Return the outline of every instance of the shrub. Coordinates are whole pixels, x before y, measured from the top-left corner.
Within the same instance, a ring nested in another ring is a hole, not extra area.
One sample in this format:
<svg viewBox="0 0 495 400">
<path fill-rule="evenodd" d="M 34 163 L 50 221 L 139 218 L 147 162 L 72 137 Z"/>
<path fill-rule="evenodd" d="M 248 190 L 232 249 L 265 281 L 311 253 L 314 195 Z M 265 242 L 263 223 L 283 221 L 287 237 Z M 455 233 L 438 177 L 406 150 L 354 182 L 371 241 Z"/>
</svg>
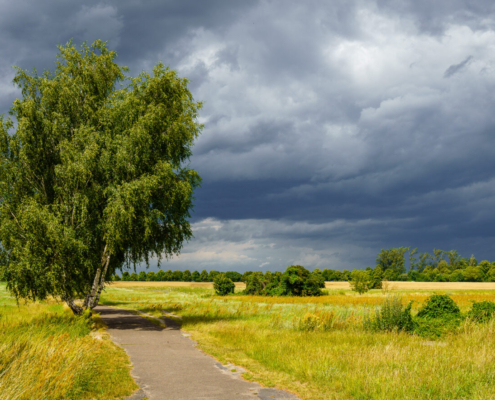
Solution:
<svg viewBox="0 0 495 400">
<path fill-rule="evenodd" d="M 215 276 L 214 283 L 214 289 L 216 294 L 222 296 L 230 294 L 233 294 L 235 289 L 235 285 L 225 274 L 221 273 Z"/>
<path fill-rule="evenodd" d="M 471 310 L 468 313 L 468 317 L 478 322 L 484 323 L 495 317 L 495 302 L 487 301 L 483 301 L 479 302 L 473 302 Z"/>
<path fill-rule="evenodd" d="M 128 271 L 124 271 L 122 275 L 122 281 L 130 281 L 130 275 Z"/>
<path fill-rule="evenodd" d="M 411 316 L 412 301 L 403 309 L 402 302 L 402 298 L 398 296 L 391 296 L 386 298 L 380 308 L 376 310 L 374 318 L 368 318 L 364 320 L 365 328 L 375 331 L 398 331 L 413 332 L 415 325 L 412 315 Z"/>
<path fill-rule="evenodd" d="M 120 281 L 121 279 L 119 275 L 115 274 L 113 278 L 114 281 Z"/>
<path fill-rule="evenodd" d="M 282 274 L 280 286 L 277 289 L 277 295 L 296 296 L 320 296 L 322 293 L 321 288 L 325 288 L 323 277 L 317 274 L 313 274 L 305 268 L 299 265 L 288 266 L 286 271 Z"/>
<path fill-rule="evenodd" d="M 417 317 L 429 319 L 433 319 L 437 318 L 446 319 L 460 317 L 460 310 L 456 303 L 447 295 L 432 295 L 426 299 L 426 304 L 418 311 Z"/>
<path fill-rule="evenodd" d="M 147 275 L 145 271 L 141 271 L 138 276 L 138 280 L 141 281 L 146 281 L 147 279 Z"/>
<path fill-rule="evenodd" d="M 130 281 L 138 281 L 138 276 L 134 271 L 131 275 L 130 273 L 129 280 Z"/>
</svg>

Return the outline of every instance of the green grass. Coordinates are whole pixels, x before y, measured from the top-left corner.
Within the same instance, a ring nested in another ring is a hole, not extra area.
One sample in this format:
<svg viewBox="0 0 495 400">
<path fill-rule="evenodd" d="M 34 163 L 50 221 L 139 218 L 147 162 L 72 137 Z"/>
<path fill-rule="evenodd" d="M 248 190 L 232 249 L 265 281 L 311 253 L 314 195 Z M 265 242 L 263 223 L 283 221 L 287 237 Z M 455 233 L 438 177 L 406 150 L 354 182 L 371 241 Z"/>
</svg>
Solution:
<svg viewBox="0 0 495 400">
<path fill-rule="evenodd" d="M 476 324 L 467 320 L 454 330 L 435 341 L 403 333 L 373 333 L 363 329 L 363 321 L 384 298 L 385 294 L 378 291 L 362 297 L 350 291 L 332 293 L 317 299 L 267 298 L 252 296 L 231 296 L 224 298 L 213 296 L 212 289 L 183 287 L 123 288 L 109 287 L 102 298 L 104 303 L 144 311 L 157 316 L 161 316 L 161 309 L 183 316 L 183 329 L 189 332 L 202 349 L 224 362 L 229 362 L 247 369 L 246 378 L 258 381 L 264 385 L 288 389 L 307 399 L 495 399 L 495 329 L 493 321 L 487 324 Z M 463 313 L 471 306 L 469 300 L 491 299 L 494 294 L 488 291 L 463 291 L 449 293 L 460 303 Z M 416 310 L 431 293 L 424 291 L 403 291 L 404 299 L 416 300 Z"/>
<path fill-rule="evenodd" d="M 119 399 L 132 393 L 137 387 L 130 375 L 128 357 L 122 349 L 116 346 L 105 336 L 104 332 L 94 335 L 100 322 L 97 316 L 93 321 L 75 317 L 63 305 L 52 302 L 18 304 L 8 295 L 4 284 L 0 284 L 0 400 L 23 399 L 72 399 L 76 400 L 95 399 Z"/>
</svg>

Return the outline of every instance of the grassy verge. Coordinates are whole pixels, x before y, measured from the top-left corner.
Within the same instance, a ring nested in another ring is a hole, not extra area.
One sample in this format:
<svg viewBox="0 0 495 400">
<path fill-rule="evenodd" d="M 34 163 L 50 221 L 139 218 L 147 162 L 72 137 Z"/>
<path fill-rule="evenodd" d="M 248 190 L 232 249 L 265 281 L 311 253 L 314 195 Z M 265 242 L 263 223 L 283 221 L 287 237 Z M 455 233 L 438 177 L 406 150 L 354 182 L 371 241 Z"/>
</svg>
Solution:
<svg viewBox="0 0 495 400">
<path fill-rule="evenodd" d="M 402 333 L 373 333 L 363 329 L 363 320 L 387 294 L 377 291 L 362 297 L 349 291 L 341 291 L 316 299 L 271 298 L 247 296 L 214 297 L 211 289 L 182 287 L 122 288 L 107 288 L 103 302 L 126 308 L 137 309 L 159 316 L 162 309 L 183 316 L 183 329 L 191 333 L 202 349 L 223 361 L 239 365 L 251 371 L 244 376 L 268 386 L 275 386 L 292 391 L 307 399 L 495 399 L 495 329 L 493 323 L 480 325 L 465 321 L 454 331 L 435 341 Z M 449 293 L 465 312 L 470 306 L 470 300 L 493 300 L 493 291 L 456 291 Z M 403 294 L 405 299 L 415 300 L 418 307 L 432 293 L 421 291 L 394 291 L 394 294 Z"/>
<path fill-rule="evenodd" d="M 103 331 L 98 331 L 98 317 L 95 322 L 74 317 L 71 312 L 58 303 L 34 303 L 17 305 L 5 290 L 5 286 L 1 283 L 0 288 L 0 400 L 20 399 L 72 399 L 76 400 L 97 399 L 119 399 L 132 393 L 137 387 L 129 373 L 129 360 L 125 352 L 110 341 Z"/>
</svg>

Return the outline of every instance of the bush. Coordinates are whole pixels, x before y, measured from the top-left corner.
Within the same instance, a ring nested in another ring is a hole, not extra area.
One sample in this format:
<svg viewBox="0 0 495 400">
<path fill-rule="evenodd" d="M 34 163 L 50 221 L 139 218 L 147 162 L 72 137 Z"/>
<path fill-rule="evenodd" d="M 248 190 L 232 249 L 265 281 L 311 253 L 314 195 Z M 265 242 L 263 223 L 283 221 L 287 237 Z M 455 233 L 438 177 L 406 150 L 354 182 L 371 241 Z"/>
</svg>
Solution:
<svg viewBox="0 0 495 400">
<path fill-rule="evenodd" d="M 472 319 L 477 322 L 481 322 L 482 323 L 487 322 L 495 316 L 495 303 L 490 301 L 482 301 L 480 302 L 473 302 L 471 310 L 468 313 L 468 317 Z"/>
<path fill-rule="evenodd" d="M 121 279 L 119 275 L 115 274 L 113 278 L 114 281 L 120 281 Z"/>
<path fill-rule="evenodd" d="M 138 276 L 138 280 L 141 281 L 146 281 L 147 279 L 147 275 L 145 271 L 141 271 Z"/>
<path fill-rule="evenodd" d="M 200 275 L 199 280 L 199 281 L 204 282 L 208 282 L 208 272 L 205 270 L 203 270 Z"/>
<path fill-rule="evenodd" d="M 402 302 L 402 298 L 397 296 L 392 296 L 386 298 L 380 308 L 376 310 L 374 318 L 367 318 L 364 322 L 365 328 L 375 331 L 399 331 L 412 332 L 415 327 L 415 323 L 411 314 L 412 300 L 403 310 Z"/>
<path fill-rule="evenodd" d="M 456 303 L 447 295 L 433 295 L 426 299 L 426 304 L 418 311 L 417 317 L 429 319 L 441 318 L 442 319 L 448 319 L 460 317 L 460 310 Z"/>
<path fill-rule="evenodd" d="M 280 285 L 276 291 L 276 295 L 293 296 L 318 296 L 322 295 L 321 288 L 325 287 L 324 281 L 322 276 L 318 274 L 313 274 L 305 268 L 299 265 L 288 266 L 286 271 L 282 275 Z"/>
<path fill-rule="evenodd" d="M 130 281 L 130 275 L 128 271 L 124 271 L 122 275 L 122 281 Z"/>
<path fill-rule="evenodd" d="M 130 281 L 138 281 L 138 276 L 134 271 L 131 275 L 130 273 L 129 280 Z"/>
<path fill-rule="evenodd" d="M 221 273 L 215 276 L 214 283 L 214 289 L 216 294 L 222 296 L 226 295 L 233 294 L 235 289 L 235 285 L 225 274 Z"/>
</svg>

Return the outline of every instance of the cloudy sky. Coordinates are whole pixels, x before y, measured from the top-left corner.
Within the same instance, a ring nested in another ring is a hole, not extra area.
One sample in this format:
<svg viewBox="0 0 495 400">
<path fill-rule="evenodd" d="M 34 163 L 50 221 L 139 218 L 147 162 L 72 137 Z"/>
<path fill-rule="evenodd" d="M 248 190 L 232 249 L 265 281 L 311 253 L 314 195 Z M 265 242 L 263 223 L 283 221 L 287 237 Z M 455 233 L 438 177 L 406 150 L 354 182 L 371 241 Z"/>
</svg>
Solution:
<svg viewBox="0 0 495 400">
<path fill-rule="evenodd" d="M 103 39 L 119 53 L 118 63 L 129 66 L 133 75 L 151 68 L 161 60 L 189 80 L 194 98 L 205 102 L 200 118 L 206 127 L 195 145 L 191 164 L 203 178 L 192 220 L 195 238 L 185 245 L 181 256 L 165 264 L 163 269 L 280 270 L 293 263 L 312 268 L 352 269 L 372 266 L 380 248 L 408 246 L 431 252 L 432 248 L 456 249 L 465 256 L 476 255 L 478 259 L 495 260 L 494 224 L 495 186 L 495 3 L 487 0 L 424 0 L 246 1 L 214 0 L 206 1 L 124 0 L 112 1 L 0 0 L 0 113 L 7 112 L 18 91 L 12 86 L 13 64 L 24 68 L 53 69 L 57 44 Z"/>
</svg>

